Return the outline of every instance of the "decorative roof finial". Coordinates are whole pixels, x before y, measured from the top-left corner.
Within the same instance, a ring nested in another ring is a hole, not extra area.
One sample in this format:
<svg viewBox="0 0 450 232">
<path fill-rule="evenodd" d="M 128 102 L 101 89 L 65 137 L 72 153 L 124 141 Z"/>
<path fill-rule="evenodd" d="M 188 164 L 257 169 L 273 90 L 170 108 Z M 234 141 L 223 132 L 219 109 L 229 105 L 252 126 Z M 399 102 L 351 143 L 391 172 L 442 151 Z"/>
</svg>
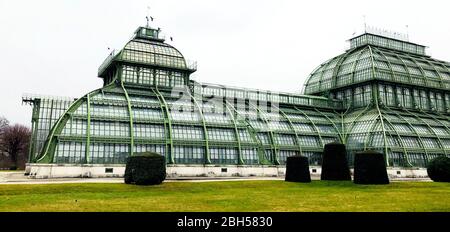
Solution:
<svg viewBox="0 0 450 232">
<path fill-rule="evenodd" d="M 364 33 L 367 33 L 367 26 L 366 21 L 366 17 L 367 16 L 363 15 L 364 27 Z"/>
<path fill-rule="evenodd" d="M 410 26 L 406 25 L 406 38 L 409 43 L 409 27 Z"/>
<path fill-rule="evenodd" d="M 150 14 L 150 6 L 147 6 L 147 14 L 146 19 L 147 23 L 146 26 L 148 29 L 149 25 L 149 18 L 153 23 L 153 18 Z"/>
</svg>

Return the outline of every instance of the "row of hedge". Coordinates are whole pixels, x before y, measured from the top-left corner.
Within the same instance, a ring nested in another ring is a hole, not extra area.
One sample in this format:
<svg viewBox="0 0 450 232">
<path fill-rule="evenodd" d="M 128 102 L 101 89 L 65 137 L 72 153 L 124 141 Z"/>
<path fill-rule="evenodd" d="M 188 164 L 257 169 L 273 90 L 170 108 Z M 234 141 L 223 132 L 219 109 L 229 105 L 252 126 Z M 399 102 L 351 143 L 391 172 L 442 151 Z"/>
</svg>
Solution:
<svg viewBox="0 0 450 232">
<path fill-rule="evenodd" d="M 126 184 L 149 185 L 161 184 L 166 179 L 166 164 L 165 157 L 153 152 L 145 152 L 136 154 L 128 158 L 125 171 L 124 179 Z M 389 179 L 387 174 L 386 165 L 383 154 L 375 151 L 364 151 L 355 153 L 354 162 L 354 183 L 361 184 L 389 184 Z M 345 145 L 337 143 L 325 144 L 323 155 L 321 180 L 351 180 L 351 175 L 347 160 Z M 308 158 L 301 156 L 292 156 L 287 158 L 285 180 L 295 182 L 311 182 Z M 429 163 L 427 170 L 429 176 L 433 181 L 450 182 L 450 158 L 442 156 L 435 159 Z"/>
<path fill-rule="evenodd" d="M 389 184 L 389 180 L 384 157 L 382 153 L 375 151 L 368 150 L 355 153 L 354 162 L 354 183 L 359 184 Z M 345 145 L 338 143 L 330 143 L 325 145 L 323 154 L 321 180 L 351 180 L 351 175 L 347 160 Z M 300 156 L 287 157 L 286 166 L 286 173 L 285 180 L 295 182 L 311 182 L 309 170 L 308 158 Z M 450 158 L 445 156 L 440 156 L 431 161 L 428 165 L 427 170 L 428 175 L 433 181 L 442 182 L 450 182 Z"/>
<path fill-rule="evenodd" d="M 381 153 L 373 151 L 363 151 L 355 154 L 354 177 L 354 183 L 359 184 L 389 184 L 389 180 L 383 156 Z M 345 145 L 336 143 L 325 144 L 323 155 L 321 178 L 321 180 L 351 180 L 351 175 L 347 160 Z M 284 180 L 294 182 L 311 182 L 307 157 L 297 156 L 287 157 L 286 168 L 286 176 Z"/>
</svg>

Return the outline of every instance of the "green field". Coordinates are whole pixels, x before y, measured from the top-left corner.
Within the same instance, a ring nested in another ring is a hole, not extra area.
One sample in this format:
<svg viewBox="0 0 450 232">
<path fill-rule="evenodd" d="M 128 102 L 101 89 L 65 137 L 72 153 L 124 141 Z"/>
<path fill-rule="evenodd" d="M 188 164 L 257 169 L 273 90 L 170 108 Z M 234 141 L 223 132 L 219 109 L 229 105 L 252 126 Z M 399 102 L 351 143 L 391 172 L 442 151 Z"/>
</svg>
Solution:
<svg viewBox="0 0 450 232">
<path fill-rule="evenodd" d="M 166 182 L 158 186 L 140 186 L 120 184 L 104 184 L 96 183 L 72 184 L 18 185 L 0 185 L 0 211 L 445 211 L 450 212 L 450 183 L 420 182 L 393 182 L 388 185 L 356 185 L 351 182 L 317 181 L 310 183 L 295 183 L 273 180 L 254 181 L 187 182 Z"/>
</svg>

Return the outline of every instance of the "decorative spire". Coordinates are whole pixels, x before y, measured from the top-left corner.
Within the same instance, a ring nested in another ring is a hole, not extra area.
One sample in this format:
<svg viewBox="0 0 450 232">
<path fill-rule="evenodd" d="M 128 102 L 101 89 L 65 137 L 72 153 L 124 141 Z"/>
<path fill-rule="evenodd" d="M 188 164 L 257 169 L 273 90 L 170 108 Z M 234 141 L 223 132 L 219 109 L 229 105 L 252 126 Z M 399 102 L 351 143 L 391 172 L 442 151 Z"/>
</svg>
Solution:
<svg viewBox="0 0 450 232">
<path fill-rule="evenodd" d="M 149 22 L 149 18 L 152 23 L 154 19 L 150 14 L 150 6 L 147 6 L 147 10 L 146 23 L 147 21 L 146 26 L 147 28 L 150 27 Z"/>
</svg>

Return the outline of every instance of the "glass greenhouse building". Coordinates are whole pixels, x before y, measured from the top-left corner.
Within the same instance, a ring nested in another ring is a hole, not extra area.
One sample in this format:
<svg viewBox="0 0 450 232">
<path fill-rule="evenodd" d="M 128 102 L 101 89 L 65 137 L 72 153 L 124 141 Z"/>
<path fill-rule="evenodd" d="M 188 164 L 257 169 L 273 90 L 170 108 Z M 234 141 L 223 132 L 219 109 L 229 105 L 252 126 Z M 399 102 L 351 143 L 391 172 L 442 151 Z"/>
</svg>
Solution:
<svg viewBox="0 0 450 232">
<path fill-rule="evenodd" d="M 269 168 L 282 168 L 288 156 L 299 155 L 308 156 L 311 167 L 320 166 L 324 144 L 336 141 L 346 144 L 350 165 L 355 151 L 373 149 L 384 153 L 386 164 L 393 168 L 422 168 L 434 157 L 450 154 L 450 63 L 434 59 L 425 54 L 425 47 L 405 40 L 374 33 L 366 33 L 350 39 L 350 49 L 320 65 L 311 73 L 304 86 L 303 95 L 232 87 L 213 84 L 199 83 L 190 79 L 190 74 L 196 71 L 196 63 L 186 60 L 178 50 L 165 42 L 159 31 L 150 27 L 139 27 L 130 41 L 118 52 L 112 52 L 98 69 L 98 76 L 103 79 L 103 86 L 77 99 L 52 97 L 36 95 L 24 95 L 23 101 L 33 106 L 32 123 L 32 141 L 29 158 L 31 174 L 58 176 L 54 173 L 38 174 L 47 167 L 100 167 L 105 173 L 117 173 L 111 167 L 122 170 L 127 157 L 139 152 L 154 151 L 165 156 L 169 167 L 174 167 L 172 171 L 181 173 L 182 168 L 215 167 L 221 168 L 218 172 L 226 172 L 226 167 Z"/>
</svg>

